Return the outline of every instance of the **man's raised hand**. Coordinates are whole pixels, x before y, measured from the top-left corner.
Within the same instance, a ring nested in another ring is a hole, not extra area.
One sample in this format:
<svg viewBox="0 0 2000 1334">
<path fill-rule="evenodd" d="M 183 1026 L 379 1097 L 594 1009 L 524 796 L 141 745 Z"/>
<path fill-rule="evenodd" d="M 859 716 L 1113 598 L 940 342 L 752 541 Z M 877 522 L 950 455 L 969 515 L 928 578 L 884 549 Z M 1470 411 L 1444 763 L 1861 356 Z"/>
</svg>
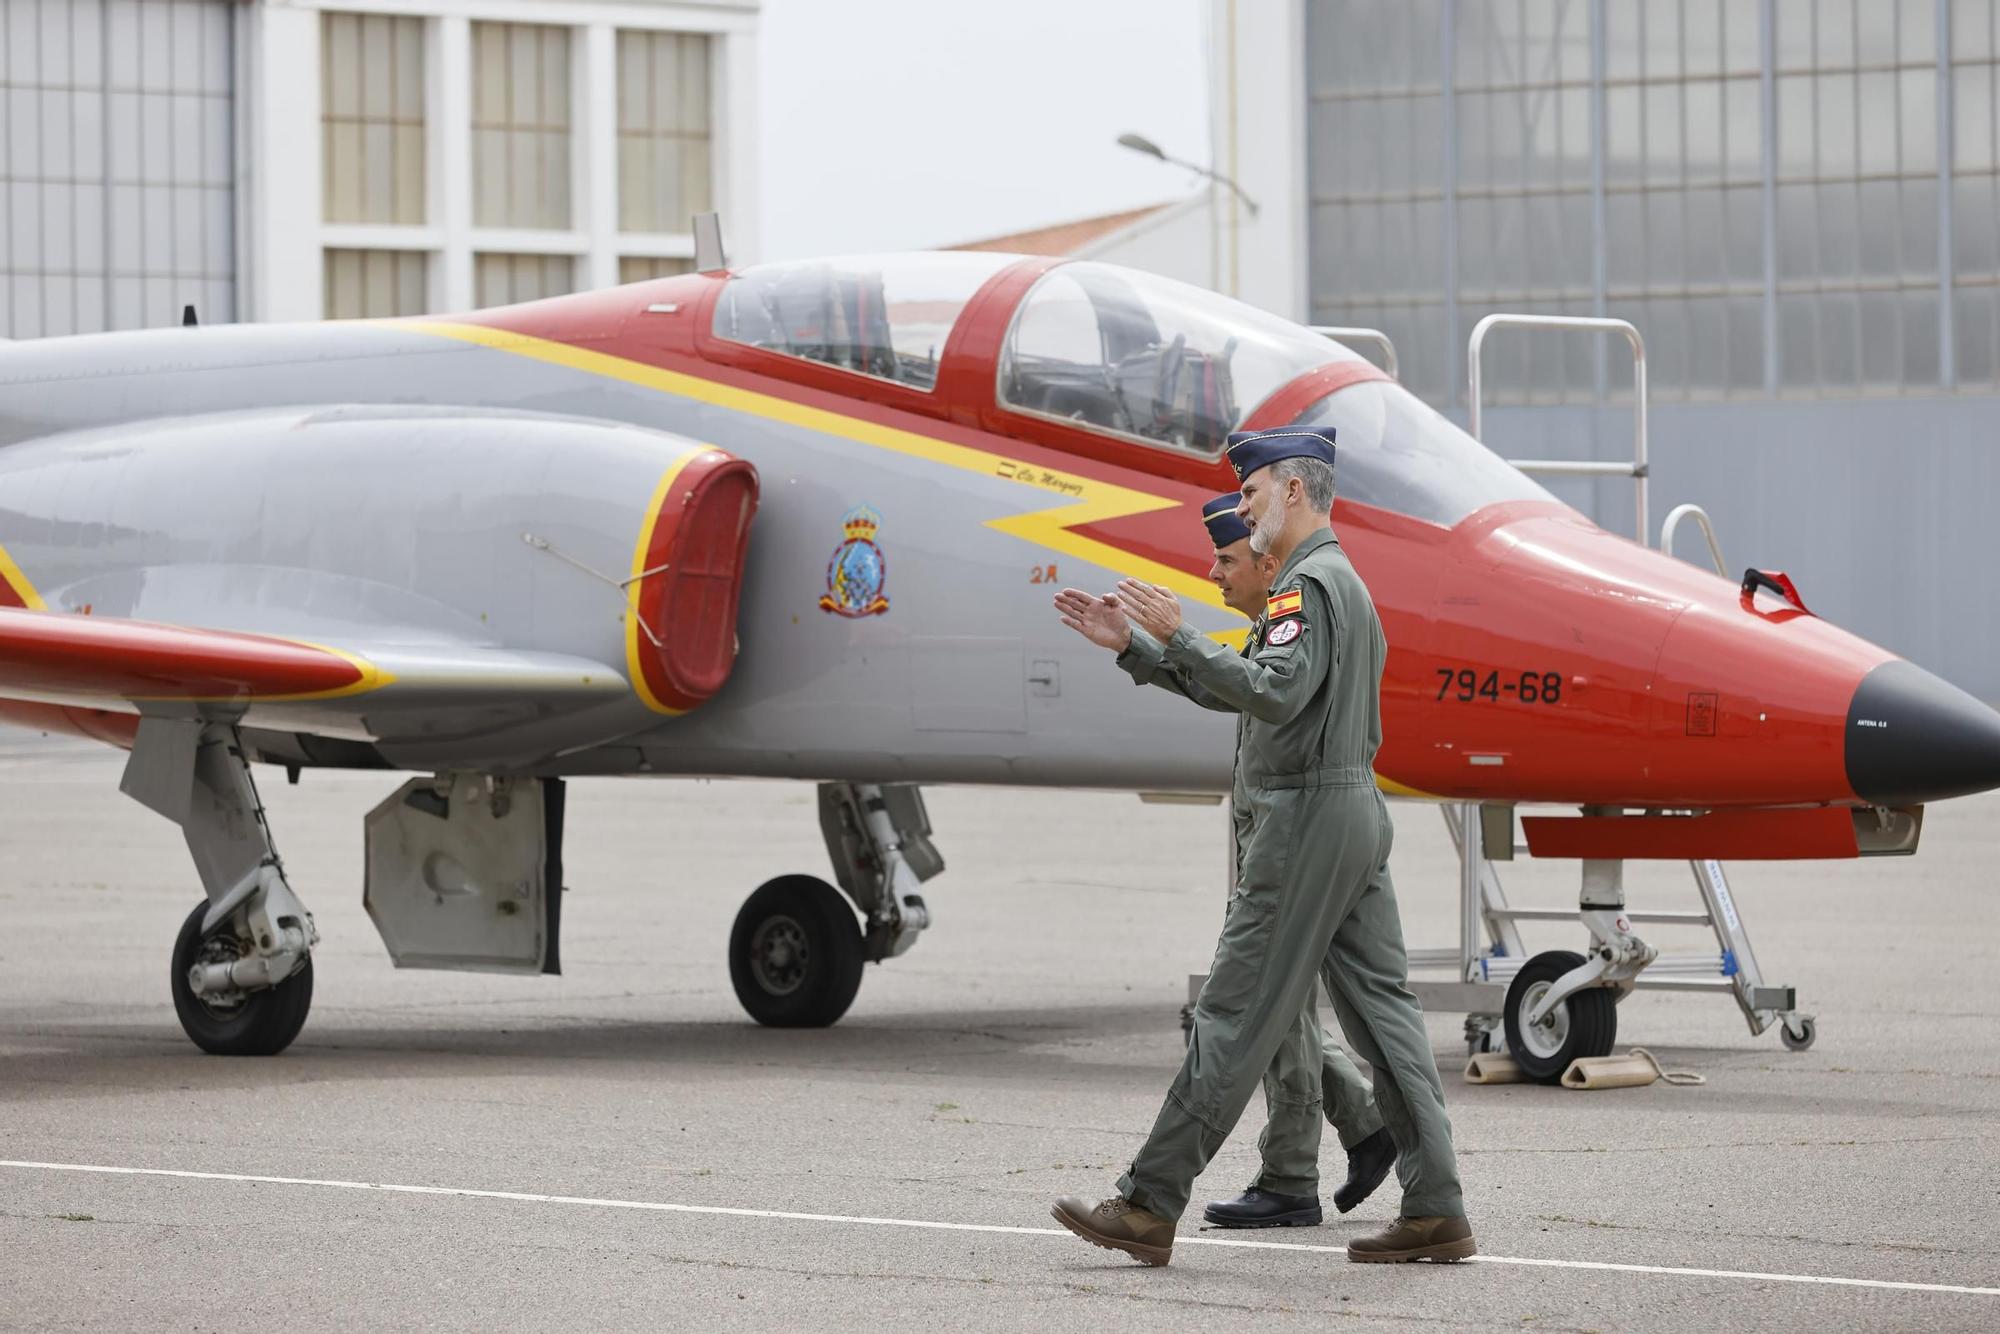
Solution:
<svg viewBox="0 0 2000 1334">
<path fill-rule="evenodd" d="M 1053 597 L 1054 605 L 1063 624 L 1077 631 L 1098 646 L 1117 652 L 1123 652 L 1130 643 L 1131 629 L 1124 610 L 1111 596 L 1098 597 L 1073 588 L 1064 588 Z"/>
<path fill-rule="evenodd" d="M 1112 597 L 1130 619 L 1164 644 L 1181 624 L 1182 614 L 1178 598 L 1169 589 L 1132 579 L 1123 579 Z"/>
</svg>

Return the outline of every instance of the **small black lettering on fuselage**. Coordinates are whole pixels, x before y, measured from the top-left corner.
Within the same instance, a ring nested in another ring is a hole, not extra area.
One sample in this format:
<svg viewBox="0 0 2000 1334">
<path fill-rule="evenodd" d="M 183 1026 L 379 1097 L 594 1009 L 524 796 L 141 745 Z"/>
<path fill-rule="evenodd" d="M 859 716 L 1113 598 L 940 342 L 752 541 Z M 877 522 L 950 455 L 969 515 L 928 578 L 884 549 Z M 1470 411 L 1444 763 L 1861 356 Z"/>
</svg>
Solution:
<svg viewBox="0 0 2000 1334">
<path fill-rule="evenodd" d="M 1491 669 L 1483 673 L 1473 668 L 1441 667 L 1435 669 L 1440 681 L 1436 700 L 1470 703 L 1483 701 L 1496 702 L 1506 699 L 1514 699 L 1527 704 L 1558 704 L 1562 699 L 1563 679 L 1561 672 L 1528 670 L 1506 673 Z"/>
</svg>

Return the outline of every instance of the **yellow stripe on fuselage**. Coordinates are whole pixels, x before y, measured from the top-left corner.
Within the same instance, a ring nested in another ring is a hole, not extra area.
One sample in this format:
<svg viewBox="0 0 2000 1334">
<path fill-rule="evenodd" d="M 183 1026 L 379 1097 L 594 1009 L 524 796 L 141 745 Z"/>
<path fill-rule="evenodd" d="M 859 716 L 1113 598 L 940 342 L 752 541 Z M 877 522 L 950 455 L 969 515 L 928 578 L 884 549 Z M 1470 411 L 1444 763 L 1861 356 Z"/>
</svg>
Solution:
<svg viewBox="0 0 2000 1334">
<path fill-rule="evenodd" d="M 1136 579 L 1162 586 L 1193 602 L 1220 610 L 1226 607 L 1216 587 L 1207 580 L 1072 531 L 1077 527 L 1171 507 L 1178 502 L 1164 497 L 770 395 L 520 333 L 476 325 L 414 320 L 389 322 L 395 327 L 457 340 L 841 438 L 964 471 L 1019 483 L 1063 496 L 1073 503 L 989 520 L 985 526 Z M 627 643 L 628 663 L 635 689 L 655 710 L 671 712 L 648 695 L 637 661 L 636 600 L 632 601 Z M 1247 627 L 1210 632 L 1215 640 L 1239 649 L 1245 641 Z M 1377 785 L 1392 796 L 1428 796 L 1377 775 Z M 641 571 L 654 520 L 649 520 L 635 556 L 634 574 Z M 675 473 L 687 462 L 684 456 L 663 479 L 655 497 L 655 513 Z"/>
<path fill-rule="evenodd" d="M 46 603 L 4 547 L 0 545 L 0 579 L 29 610 L 47 610 Z"/>
<path fill-rule="evenodd" d="M 1073 503 L 989 520 L 985 526 L 1090 563 L 1167 588 L 1190 601 L 1219 609 L 1226 605 L 1210 581 L 1072 531 L 1076 527 L 1172 507 L 1176 500 L 773 396 L 565 344 L 483 326 L 426 321 L 398 321 L 392 326 L 451 338 L 825 434 L 945 466 L 1025 485 L 1062 496 Z"/>
</svg>

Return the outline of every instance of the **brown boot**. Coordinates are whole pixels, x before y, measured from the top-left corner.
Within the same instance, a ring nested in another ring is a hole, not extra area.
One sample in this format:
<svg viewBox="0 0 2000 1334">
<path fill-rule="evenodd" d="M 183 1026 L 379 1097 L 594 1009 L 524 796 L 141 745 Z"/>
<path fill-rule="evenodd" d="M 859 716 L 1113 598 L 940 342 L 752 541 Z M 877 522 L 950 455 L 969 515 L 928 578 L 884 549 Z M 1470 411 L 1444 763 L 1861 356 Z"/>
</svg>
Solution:
<svg viewBox="0 0 2000 1334">
<path fill-rule="evenodd" d="M 1151 1266 L 1164 1266 L 1169 1263 L 1175 1234 L 1175 1222 L 1151 1213 L 1118 1196 L 1113 1196 L 1093 1206 L 1080 1197 L 1064 1196 L 1057 1200 L 1051 1210 L 1052 1216 L 1071 1232 L 1100 1247 L 1124 1252 Z"/>
<path fill-rule="evenodd" d="M 1427 1217 L 1401 1217 L 1387 1230 L 1375 1236 L 1357 1239 L 1348 1243 L 1347 1256 L 1352 1263 L 1397 1263 L 1421 1260 L 1453 1262 L 1473 1256 L 1477 1251 L 1470 1225 L 1464 1217 Z"/>
</svg>

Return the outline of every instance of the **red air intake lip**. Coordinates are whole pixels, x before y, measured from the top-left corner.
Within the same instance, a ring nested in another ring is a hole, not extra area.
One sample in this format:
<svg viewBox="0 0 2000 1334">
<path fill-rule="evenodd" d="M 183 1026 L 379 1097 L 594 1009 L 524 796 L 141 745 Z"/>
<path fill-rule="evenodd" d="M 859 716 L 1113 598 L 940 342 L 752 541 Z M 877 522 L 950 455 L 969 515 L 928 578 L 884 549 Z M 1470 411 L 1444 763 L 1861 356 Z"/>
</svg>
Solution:
<svg viewBox="0 0 2000 1334">
<path fill-rule="evenodd" d="M 704 450 L 675 472 L 655 514 L 637 591 L 636 609 L 640 624 L 635 654 L 648 702 L 670 713 L 686 712 L 713 696 L 727 682 L 736 658 L 736 619 L 745 569 L 750 526 L 759 500 L 759 480 L 753 464 L 718 450 Z"/>
</svg>

